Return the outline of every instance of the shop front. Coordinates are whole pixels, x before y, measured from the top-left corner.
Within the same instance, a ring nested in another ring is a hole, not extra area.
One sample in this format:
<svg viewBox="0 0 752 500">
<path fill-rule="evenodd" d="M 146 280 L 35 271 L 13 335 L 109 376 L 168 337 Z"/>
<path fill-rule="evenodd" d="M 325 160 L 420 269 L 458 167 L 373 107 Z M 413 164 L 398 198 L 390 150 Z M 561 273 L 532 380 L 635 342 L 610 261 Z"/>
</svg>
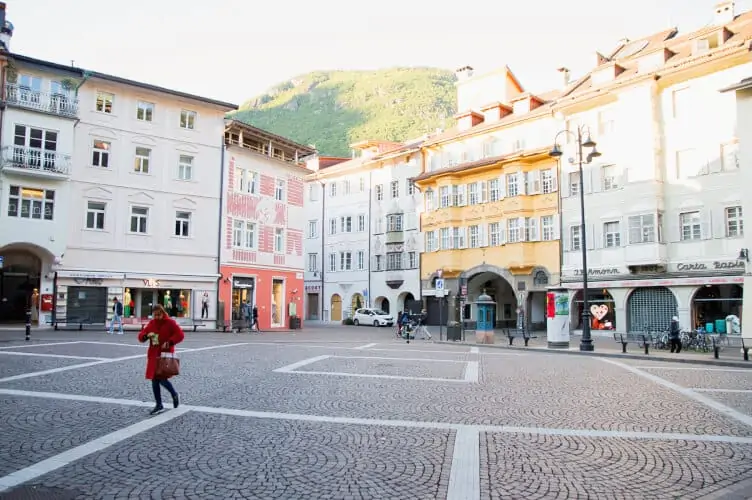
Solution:
<svg viewBox="0 0 752 500">
<path fill-rule="evenodd" d="M 320 282 L 315 284 L 305 284 L 305 319 L 316 321 L 321 319 L 321 286 Z"/>
<path fill-rule="evenodd" d="M 258 311 L 259 326 L 261 330 L 290 328 L 290 317 L 299 318 L 303 311 L 303 303 L 305 292 L 302 272 L 284 271 L 256 268 L 244 268 L 229 266 L 223 266 L 222 271 L 223 278 L 220 284 L 220 302 L 224 308 L 224 319 L 227 325 L 238 326 L 244 323 L 243 304 L 248 304 L 250 310 L 255 305 Z"/>
</svg>

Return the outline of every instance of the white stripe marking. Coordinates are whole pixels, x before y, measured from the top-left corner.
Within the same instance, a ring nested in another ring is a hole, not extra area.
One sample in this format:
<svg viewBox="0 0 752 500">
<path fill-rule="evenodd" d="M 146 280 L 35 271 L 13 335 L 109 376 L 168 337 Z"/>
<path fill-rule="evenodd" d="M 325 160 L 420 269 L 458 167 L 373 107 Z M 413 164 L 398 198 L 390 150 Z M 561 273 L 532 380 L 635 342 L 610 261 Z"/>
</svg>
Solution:
<svg viewBox="0 0 752 500">
<path fill-rule="evenodd" d="M 116 342 L 94 341 L 80 341 L 76 343 L 86 344 L 103 345 L 108 345 L 124 347 L 139 348 L 143 348 L 145 344 L 138 344 L 122 343 Z"/>
<path fill-rule="evenodd" d="M 468 361 L 465 368 L 464 375 L 464 381 L 471 383 L 479 383 L 479 361 Z"/>
<path fill-rule="evenodd" d="M 370 343 L 357 347 L 353 348 L 356 350 L 363 350 L 368 349 L 377 345 L 379 345 L 376 343 Z"/>
<path fill-rule="evenodd" d="M 329 354 L 310 358 L 287 365 L 276 369 L 272 371 L 282 373 L 288 373 L 298 368 L 320 361 L 330 358 Z"/>
<path fill-rule="evenodd" d="M 308 375 L 320 375 L 345 377 L 368 378 L 390 379 L 397 380 L 431 381 L 459 383 L 466 383 L 467 381 L 463 379 L 451 379 L 428 377 L 417 377 L 392 375 L 368 374 L 337 372 L 307 371 L 296 371 L 292 370 L 285 373 Z"/>
<path fill-rule="evenodd" d="M 218 349 L 231 347 L 235 347 L 248 345 L 248 343 L 236 343 L 234 344 L 222 344 L 204 347 L 198 348 L 189 348 L 178 351 L 182 353 L 195 352 L 204 351 Z"/>
<path fill-rule="evenodd" d="M 605 358 L 599 358 L 601 361 L 619 366 L 631 372 L 677 392 L 683 395 L 709 407 L 731 418 L 748 426 L 752 427 L 752 416 L 746 415 L 715 400 L 700 394 L 688 388 L 683 387 L 657 376 L 620 362 Z"/>
<path fill-rule="evenodd" d="M 451 430 L 458 430 L 468 428 L 483 432 L 583 437 L 674 441 L 711 442 L 752 444 L 752 437 L 646 432 L 576 429 L 501 426 L 487 425 L 470 425 L 446 422 L 435 422 L 369 419 L 365 418 L 325 416 L 270 412 L 201 406 L 181 405 L 181 409 L 204 413 L 253 418 L 360 425 Z M 56 393 L 17 390 L 0 388 L 0 394 L 24 397 L 33 397 L 45 399 L 95 402 L 128 406 L 151 407 L 154 402 Z"/>
<path fill-rule="evenodd" d="M 10 346 L 0 347 L 0 350 L 18 349 L 25 348 L 52 346 L 65 345 L 76 344 L 81 343 L 78 341 L 71 341 L 67 342 L 44 343 L 40 344 L 27 344 Z"/>
<path fill-rule="evenodd" d="M 434 359 L 430 358 L 397 358 L 391 357 L 369 356 L 342 356 L 334 355 L 330 358 L 347 359 L 366 359 L 383 360 L 406 361 L 433 362 L 460 363 L 466 363 L 462 360 Z"/>
<path fill-rule="evenodd" d="M 110 359 L 112 358 L 93 357 L 65 355 L 42 353 L 35 353 L 12 351 L 0 351 L 0 355 L 30 356 L 31 357 L 40 357 L 61 358 L 66 359 L 89 360 L 94 360 L 101 361 Z"/>
<path fill-rule="evenodd" d="M 186 413 L 190 409 L 182 408 L 169 410 L 164 413 L 121 429 L 84 444 L 71 449 L 30 466 L 0 478 L 0 492 L 5 491 L 61 468 L 75 461 L 103 450 L 115 444 L 174 419 Z"/>
<path fill-rule="evenodd" d="M 700 367 L 692 367 L 670 366 L 665 366 L 646 365 L 642 366 L 635 366 L 635 368 L 640 369 L 674 370 L 697 371 L 709 371 L 728 372 L 732 372 L 752 374 L 752 369 L 744 369 L 722 368 L 714 368 L 710 367 L 706 368 Z"/>
<path fill-rule="evenodd" d="M 447 500 L 474 500 L 480 498 L 480 462 L 479 458 L 480 434 L 478 429 L 464 428 L 456 431 L 447 496 Z"/>
<path fill-rule="evenodd" d="M 470 349 L 470 353 L 473 354 L 479 354 L 479 348 L 477 347 L 471 347 Z"/>
<path fill-rule="evenodd" d="M 752 393 L 752 390 L 723 389 L 692 388 L 691 390 L 699 392 L 707 392 L 728 393 Z"/>
</svg>

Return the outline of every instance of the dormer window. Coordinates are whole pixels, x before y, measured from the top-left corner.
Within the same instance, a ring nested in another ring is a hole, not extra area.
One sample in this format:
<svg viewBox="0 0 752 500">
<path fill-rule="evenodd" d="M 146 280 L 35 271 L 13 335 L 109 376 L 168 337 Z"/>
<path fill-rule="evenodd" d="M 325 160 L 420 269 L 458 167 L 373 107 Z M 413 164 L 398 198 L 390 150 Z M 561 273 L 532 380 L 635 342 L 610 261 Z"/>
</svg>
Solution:
<svg viewBox="0 0 752 500">
<path fill-rule="evenodd" d="M 482 113 L 483 111 L 484 123 L 490 123 L 495 122 L 513 113 L 513 109 L 506 105 L 499 102 L 489 104 L 481 108 Z"/>
<path fill-rule="evenodd" d="M 513 112 L 516 114 L 524 114 L 529 112 L 535 109 L 540 106 L 543 102 L 535 96 L 529 95 L 525 95 L 527 96 L 519 98 L 513 102 Z"/>
<path fill-rule="evenodd" d="M 638 71 L 641 73 L 648 73 L 656 70 L 663 66 L 674 54 L 671 50 L 665 48 L 650 54 L 646 55 L 638 60 Z"/>
<path fill-rule="evenodd" d="M 467 130 L 483 122 L 484 120 L 484 116 L 478 112 L 472 111 L 468 111 L 455 115 L 456 120 L 457 118 L 458 129 L 462 131 Z"/>
<path fill-rule="evenodd" d="M 603 66 L 592 73 L 591 78 L 593 85 L 599 85 L 604 84 L 612 81 L 622 73 L 626 69 L 615 63 L 611 63 Z"/>
<path fill-rule="evenodd" d="M 718 47 L 719 45 L 719 33 L 715 33 L 715 34 L 698 39 L 693 41 L 692 51 L 692 55 L 696 56 L 704 54 Z"/>
</svg>

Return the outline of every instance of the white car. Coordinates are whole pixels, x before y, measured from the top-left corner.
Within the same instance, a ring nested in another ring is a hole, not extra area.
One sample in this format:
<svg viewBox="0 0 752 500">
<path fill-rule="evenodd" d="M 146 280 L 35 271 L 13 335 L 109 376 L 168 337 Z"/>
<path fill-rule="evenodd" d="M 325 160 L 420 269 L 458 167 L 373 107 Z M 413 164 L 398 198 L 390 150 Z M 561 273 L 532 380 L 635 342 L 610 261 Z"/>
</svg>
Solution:
<svg viewBox="0 0 752 500">
<path fill-rule="evenodd" d="M 364 325 L 371 325 L 375 327 L 384 326 L 392 326 L 394 323 L 394 319 L 390 314 L 378 309 L 368 308 L 363 308 L 355 311 L 353 318 L 353 323 L 355 326 Z"/>
</svg>

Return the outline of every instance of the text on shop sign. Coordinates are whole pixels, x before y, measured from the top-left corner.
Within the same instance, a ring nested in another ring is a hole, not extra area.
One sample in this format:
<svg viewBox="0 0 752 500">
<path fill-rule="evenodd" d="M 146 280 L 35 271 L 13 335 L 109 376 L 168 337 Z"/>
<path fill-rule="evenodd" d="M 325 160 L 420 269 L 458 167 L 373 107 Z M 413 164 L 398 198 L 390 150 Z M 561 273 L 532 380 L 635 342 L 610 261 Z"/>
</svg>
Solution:
<svg viewBox="0 0 752 500">
<path fill-rule="evenodd" d="M 602 269 L 588 269 L 588 276 L 600 276 L 615 275 L 619 274 L 619 268 L 604 268 Z M 584 273 L 582 269 L 577 269 L 573 272 L 575 276 L 580 276 Z"/>
<path fill-rule="evenodd" d="M 745 269 L 745 264 L 741 261 L 715 261 L 711 264 L 701 263 L 683 263 L 677 264 L 677 271 L 693 271 L 716 270 L 722 270 Z"/>
</svg>

